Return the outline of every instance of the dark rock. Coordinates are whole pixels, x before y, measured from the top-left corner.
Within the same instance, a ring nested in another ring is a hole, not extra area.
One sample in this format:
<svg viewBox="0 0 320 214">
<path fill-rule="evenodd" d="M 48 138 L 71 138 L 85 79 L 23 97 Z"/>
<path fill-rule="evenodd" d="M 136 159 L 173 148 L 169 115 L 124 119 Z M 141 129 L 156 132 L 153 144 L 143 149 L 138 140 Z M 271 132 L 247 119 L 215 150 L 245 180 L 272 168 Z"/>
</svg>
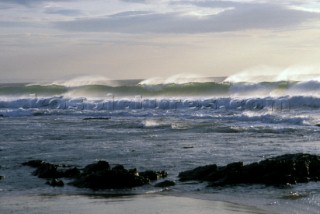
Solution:
<svg viewBox="0 0 320 214">
<path fill-rule="evenodd" d="M 213 174 L 216 174 L 218 166 L 215 164 L 211 165 L 209 165 L 198 167 L 192 170 L 185 171 L 180 173 L 179 174 L 180 181 L 197 180 L 203 180 L 205 181 L 212 180 L 208 178 L 213 176 Z"/>
<path fill-rule="evenodd" d="M 35 168 L 37 168 L 46 163 L 45 161 L 41 160 L 33 160 L 26 162 L 22 163 L 22 165 L 29 166 Z"/>
<path fill-rule="evenodd" d="M 173 186 L 175 185 L 175 182 L 174 181 L 166 180 L 165 181 L 157 183 L 155 186 L 156 187 L 161 187 L 161 188 Z"/>
<path fill-rule="evenodd" d="M 222 167 L 218 167 L 215 165 L 209 165 L 195 168 L 195 169 L 179 173 L 180 181 L 196 180 L 203 181 L 209 181 L 211 186 L 219 186 L 241 184 L 255 184 L 278 185 L 294 184 L 303 182 L 307 182 L 311 180 L 316 181 L 320 180 L 320 156 L 307 154 L 297 153 L 299 154 L 288 154 L 271 158 L 258 162 L 246 165 L 241 162 L 232 163 Z"/>
<path fill-rule="evenodd" d="M 33 173 L 33 175 L 38 176 L 40 178 L 58 178 L 63 177 L 63 173 L 60 171 L 58 169 L 57 165 L 52 164 L 48 163 L 44 163 L 36 169 Z"/>
<path fill-rule="evenodd" d="M 163 171 L 158 172 L 156 171 L 148 171 L 140 173 L 135 169 L 128 170 L 122 165 L 117 165 L 112 168 L 111 169 L 109 163 L 104 161 L 100 161 L 97 163 L 91 164 L 85 167 L 83 171 L 75 181 L 71 183 L 72 185 L 83 188 L 100 189 L 113 189 L 130 188 L 140 186 L 147 184 L 151 180 L 156 180 L 163 177 L 167 176 L 167 173 Z"/>
<path fill-rule="evenodd" d="M 53 164 L 40 160 L 34 160 L 23 163 L 23 165 L 31 166 L 37 168 L 32 174 L 39 177 L 39 178 L 52 179 L 46 183 L 52 186 L 62 186 L 64 185 L 63 181 L 57 178 L 71 178 L 75 179 L 69 184 L 79 187 L 83 188 L 100 189 L 113 189 L 130 188 L 140 186 L 147 184 L 151 181 L 168 176 L 165 171 L 151 171 L 142 172 L 141 176 L 137 170 L 138 169 L 132 169 L 128 170 L 122 165 L 117 165 L 111 168 L 108 162 L 104 161 L 99 161 L 95 163 L 87 165 L 82 171 L 75 167 L 71 168 L 70 166 L 62 165 L 57 165 Z"/>
<path fill-rule="evenodd" d="M 98 189 L 113 189 L 130 188 L 138 186 L 141 186 L 147 183 L 148 183 L 148 181 L 142 177 L 118 171 L 114 171 L 108 170 L 110 171 L 106 171 L 95 174 L 90 174 L 92 175 L 82 177 L 74 182 L 73 183 L 74 186 L 85 188 Z"/>
<path fill-rule="evenodd" d="M 78 168 L 74 167 L 73 168 L 67 169 L 66 170 L 62 172 L 62 177 L 69 178 L 75 178 L 79 176 L 81 172 L 80 171 Z"/>
<path fill-rule="evenodd" d="M 4 176 L 0 176 L 0 182 L 2 179 L 3 181 L 5 177 Z"/>
<path fill-rule="evenodd" d="M 165 178 L 167 176 L 167 172 L 163 171 L 158 171 L 146 170 L 148 171 L 140 172 L 139 175 L 151 181 L 155 181 L 161 178 Z"/>
<path fill-rule="evenodd" d="M 123 165 L 117 165 L 113 167 L 112 170 L 115 170 L 124 171 L 125 169 Z"/>
<path fill-rule="evenodd" d="M 195 147 L 192 146 L 185 146 L 181 148 L 185 149 L 191 149 Z"/>
<path fill-rule="evenodd" d="M 91 120 L 109 120 L 112 118 L 108 117 L 89 117 L 82 119 L 86 121 Z"/>
<path fill-rule="evenodd" d="M 139 176 L 139 173 L 137 169 L 135 168 L 133 169 L 129 169 L 129 171 L 128 172 L 134 175 Z"/>
<path fill-rule="evenodd" d="M 96 163 L 90 164 L 85 167 L 83 171 L 84 174 L 88 174 L 95 173 L 99 171 L 108 170 L 110 169 L 110 166 L 108 162 L 104 161 L 99 161 Z"/>
<path fill-rule="evenodd" d="M 136 171 L 132 170 L 126 170 L 126 168 L 118 166 L 111 169 L 106 169 L 98 171 L 92 172 L 91 174 L 83 173 L 74 182 L 70 183 L 75 186 L 83 188 L 100 189 L 113 189 L 130 188 L 134 187 L 141 186 L 148 183 L 150 181 L 145 178 L 141 176 L 137 175 Z"/>
<path fill-rule="evenodd" d="M 80 172 L 80 170 L 75 167 L 71 168 L 67 168 L 67 166 L 65 165 L 58 165 L 49 163 L 42 160 L 32 160 L 21 164 L 27 166 L 29 166 L 35 168 L 37 168 L 32 174 L 39 177 L 40 178 L 59 178 L 63 177 L 68 178 L 73 178 L 79 176 Z"/>
<path fill-rule="evenodd" d="M 64 182 L 62 180 L 58 179 L 52 179 L 49 181 L 45 183 L 47 184 L 54 187 L 63 187 L 64 186 Z"/>
</svg>

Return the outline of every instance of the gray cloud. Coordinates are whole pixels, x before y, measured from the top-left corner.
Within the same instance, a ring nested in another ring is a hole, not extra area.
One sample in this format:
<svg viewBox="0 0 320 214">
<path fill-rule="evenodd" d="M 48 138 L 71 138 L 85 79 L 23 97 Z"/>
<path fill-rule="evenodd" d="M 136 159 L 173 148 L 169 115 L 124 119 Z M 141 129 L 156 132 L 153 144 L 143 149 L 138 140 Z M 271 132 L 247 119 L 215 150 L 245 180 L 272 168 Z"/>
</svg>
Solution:
<svg viewBox="0 0 320 214">
<path fill-rule="evenodd" d="M 144 3 L 147 1 L 145 0 L 119 0 L 121 1 L 131 3 Z"/>
<path fill-rule="evenodd" d="M 37 4 L 46 2 L 50 2 L 50 0 L 1 0 L 0 4 L 1 3 L 3 3 L 18 4 L 28 6 L 32 6 Z M 74 1 L 76 0 L 54 0 L 57 2 L 63 2 Z"/>
<path fill-rule="evenodd" d="M 256 5 L 252 3 L 245 3 L 230 1 L 200 1 L 184 0 L 186 1 L 170 2 L 171 5 L 176 5 L 187 4 L 196 6 L 201 7 L 223 8 L 232 7 L 237 7 L 247 5 L 245 6 L 252 5 Z"/>
<path fill-rule="evenodd" d="M 0 21 L 0 27 L 3 28 L 26 28 L 33 27 L 33 25 L 27 22 L 15 21 Z"/>
<path fill-rule="evenodd" d="M 48 8 L 45 12 L 45 13 L 50 14 L 57 14 L 67 16 L 74 16 L 81 15 L 82 13 L 81 11 L 77 10 L 70 9 L 56 8 Z"/>
<path fill-rule="evenodd" d="M 124 13 L 120 16 L 111 16 L 100 18 L 77 19 L 73 21 L 60 22 L 56 22 L 55 26 L 61 29 L 71 31 L 106 32 L 137 33 L 195 33 L 218 32 L 236 31 L 252 29 L 261 29 L 284 28 L 300 24 L 311 19 L 319 18 L 319 14 L 302 11 L 292 10 L 278 5 L 249 3 L 245 4 L 229 2 L 200 2 L 196 4 L 204 4 L 203 6 L 219 7 L 218 5 L 226 7 L 234 6 L 234 9 L 225 11 L 216 15 L 211 15 L 200 18 L 192 16 L 186 16 L 179 13 L 170 13 L 162 14 L 158 13 L 148 14 L 144 14 L 144 11 L 132 13 L 130 12 Z"/>
<path fill-rule="evenodd" d="M 108 16 L 114 18 L 119 17 L 126 17 L 144 15 L 148 15 L 153 14 L 149 11 L 127 11 L 125 12 L 117 13 L 110 16 Z"/>
</svg>

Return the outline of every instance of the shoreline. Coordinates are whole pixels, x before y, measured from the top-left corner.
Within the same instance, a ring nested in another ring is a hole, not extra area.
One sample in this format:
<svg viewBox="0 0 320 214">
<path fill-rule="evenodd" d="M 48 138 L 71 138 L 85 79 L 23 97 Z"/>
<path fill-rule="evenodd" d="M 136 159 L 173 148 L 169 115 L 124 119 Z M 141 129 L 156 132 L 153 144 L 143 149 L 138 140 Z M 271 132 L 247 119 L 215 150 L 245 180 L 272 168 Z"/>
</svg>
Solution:
<svg viewBox="0 0 320 214">
<path fill-rule="evenodd" d="M 10 213 L 14 213 L 18 214 L 23 213 L 45 213 L 49 214 L 58 213 L 76 213 L 80 214 L 91 213 L 99 214 L 106 213 L 110 214 L 127 213 L 138 213 L 142 214 L 157 213 L 165 213 L 188 214 L 196 213 L 207 214 L 243 214 L 241 213 L 263 214 L 274 213 L 254 207 L 227 202 L 212 200 L 208 200 L 196 198 L 190 196 L 173 194 L 150 193 L 152 194 L 134 195 L 110 196 L 101 194 L 95 195 L 39 195 L 11 196 L 0 196 L 0 212 L 3 214 Z"/>
</svg>

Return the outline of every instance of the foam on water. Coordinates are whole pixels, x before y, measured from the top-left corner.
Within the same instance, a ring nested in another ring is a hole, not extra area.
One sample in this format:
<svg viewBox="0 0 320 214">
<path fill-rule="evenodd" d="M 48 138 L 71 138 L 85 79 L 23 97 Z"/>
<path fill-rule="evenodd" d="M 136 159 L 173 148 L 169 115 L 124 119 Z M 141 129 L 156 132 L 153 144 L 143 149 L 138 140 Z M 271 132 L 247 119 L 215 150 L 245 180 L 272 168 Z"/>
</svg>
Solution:
<svg viewBox="0 0 320 214">
<path fill-rule="evenodd" d="M 301 109 L 305 108 L 309 110 L 320 108 L 320 97 L 308 96 L 285 96 L 281 97 L 249 98 L 236 98 L 228 97 L 206 98 L 149 98 L 114 98 L 100 99 L 74 98 L 66 98 L 61 96 L 59 97 L 53 96 L 55 97 L 36 98 L 4 99 L 0 100 L 0 109 L 66 109 L 89 110 L 121 110 L 125 109 L 129 110 L 140 109 L 161 109 L 165 110 L 174 109 L 203 109 L 203 108 L 215 110 L 221 109 L 228 110 L 238 110 L 242 111 L 247 110 L 260 110 L 264 109 L 281 110 L 291 110 L 299 108 Z"/>
</svg>

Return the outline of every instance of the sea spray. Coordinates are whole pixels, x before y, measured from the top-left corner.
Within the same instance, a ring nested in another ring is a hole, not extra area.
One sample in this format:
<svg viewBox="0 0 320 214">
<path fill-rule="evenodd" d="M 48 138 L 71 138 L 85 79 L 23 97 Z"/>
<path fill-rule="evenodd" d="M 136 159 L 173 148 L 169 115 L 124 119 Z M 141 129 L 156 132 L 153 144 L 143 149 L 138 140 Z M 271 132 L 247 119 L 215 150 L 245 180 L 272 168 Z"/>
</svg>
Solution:
<svg viewBox="0 0 320 214">
<path fill-rule="evenodd" d="M 165 79 L 165 78 L 156 77 L 144 80 L 139 83 L 139 85 L 157 85 L 176 84 L 180 84 L 195 83 L 199 83 L 214 82 L 214 79 L 212 78 L 204 77 L 199 75 L 191 74 L 178 74 L 169 77 Z"/>
<path fill-rule="evenodd" d="M 238 73 L 232 75 L 226 78 L 224 82 L 230 82 L 234 83 L 241 82 L 249 82 L 253 83 L 266 82 L 279 82 L 284 81 L 291 82 L 293 81 L 302 82 L 314 80 L 319 81 L 320 79 L 320 71 L 319 66 L 301 65 L 297 65 L 295 66 L 291 66 L 286 68 L 266 66 L 260 66 L 249 68 Z"/>
<path fill-rule="evenodd" d="M 90 85 L 101 85 L 112 86 L 116 86 L 118 85 L 117 81 L 109 79 L 105 77 L 101 76 L 81 76 L 72 79 L 66 80 L 56 81 L 51 84 L 54 85 L 58 85 L 68 87 L 76 87 Z"/>
</svg>

